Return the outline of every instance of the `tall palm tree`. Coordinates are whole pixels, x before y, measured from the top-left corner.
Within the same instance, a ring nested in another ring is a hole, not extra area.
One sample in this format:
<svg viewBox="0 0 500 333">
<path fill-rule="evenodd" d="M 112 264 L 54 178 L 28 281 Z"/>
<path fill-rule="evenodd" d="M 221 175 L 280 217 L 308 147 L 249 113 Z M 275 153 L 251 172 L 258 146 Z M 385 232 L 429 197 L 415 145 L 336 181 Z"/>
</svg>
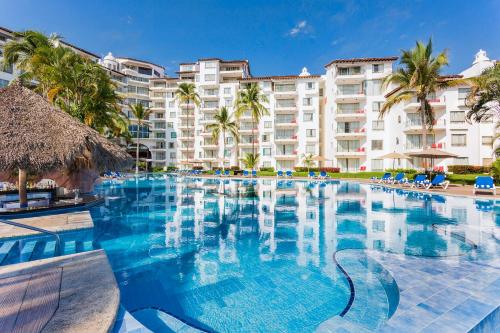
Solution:
<svg viewBox="0 0 500 333">
<path fill-rule="evenodd" d="M 220 135 L 222 132 L 222 150 L 223 154 L 222 158 L 223 170 L 224 168 L 225 148 L 225 144 L 226 132 L 229 132 L 236 142 L 238 137 L 238 124 L 232 120 L 232 115 L 230 115 L 228 110 L 226 107 L 222 107 L 219 111 L 214 117 L 216 123 L 207 125 L 207 129 L 212 132 L 212 139 L 215 144 L 219 142 Z"/>
<path fill-rule="evenodd" d="M 466 99 L 466 105 L 471 109 L 467 114 L 467 119 L 470 121 L 482 122 L 481 121 L 490 119 L 496 115 L 500 115 L 500 64 L 498 61 L 494 66 L 486 69 L 480 76 L 467 79 L 467 80 L 471 86 L 471 90 Z"/>
<path fill-rule="evenodd" d="M 149 114 L 150 116 L 151 111 L 149 108 L 145 108 L 142 104 L 134 104 L 136 105 L 131 105 L 131 109 L 133 114 L 137 121 L 137 125 L 136 146 L 136 174 L 138 174 L 139 170 L 139 156 L 140 136 L 140 130 L 141 126 L 146 126 L 145 121 L 149 119 Z"/>
<path fill-rule="evenodd" d="M 199 106 L 200 104 L 200 99 L 199 95 L 196 91 L 196 86 L 192 83 L 187 83 L 185 82 L 180 84 L 175 93 L 176 98 L 179 104 L 183 103 L 187 103 L 188 125 L 188 133 L 190 130 L 189 126 L 190 122 L 189 119 L 190 105 L 192 101 L 194 105 Z M 186 155 L 186 166 L 189 162 L 189 151 Z"/>
<path fill-rule="evenodd" d="M 433 56 L 432 42 L 430 39 L 427 45 L 421 42 L 417 42 L 415 48 L 408 50 L 402 50 L 401 61 L 401 67 L 384 79 L 383 86 L 386 87 L 391 84 L 395 84 L 397 90 L 387 98 L 380 111 L 380 117 L 384 117 L 394 105 L 416 98 L 420 105 L 418 112 L 420 113 L 422 124 L 422 137 L 423 149 L 426 149 L 427 143 L 427 133 L 428 129 L 432 130 L 434 119 L 434 112 L 428 100 L 429 95 L 433 94 L 454 84 L 452 80 L 445 80 L 441 78 L 441 72 L 444 66 L 448 65 L 447 50 L 440 52 L 437 56 Z"/>
<path fill-rule="evenodd" d="M 235 113 L 237 118 L 239 118 L 246 112 L 250 112 L 252 117 L 252 150 L 253 156 L 257 156 L 255 149 L 255 136 L 254 132 L 255 128 L 255 124 L 260 122 L 261 118 L 266 115 L 269 115 L 269 110 L 261 103 L 267 103 L 268 101 L 267 97 L 263 94 L 258 84 L 254 82 L 255 83 L 250 83 L 243 89 L 238 92 L 237 98 L 235 102 Z"/>
</svg>

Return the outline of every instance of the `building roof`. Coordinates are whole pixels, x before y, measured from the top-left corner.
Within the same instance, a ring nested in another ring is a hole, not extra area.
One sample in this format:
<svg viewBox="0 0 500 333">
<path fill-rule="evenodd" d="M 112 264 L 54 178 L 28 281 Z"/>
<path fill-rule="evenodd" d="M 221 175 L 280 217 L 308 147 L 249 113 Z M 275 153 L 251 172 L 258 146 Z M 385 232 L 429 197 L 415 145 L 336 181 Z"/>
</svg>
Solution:
<svg viewBox="0 0 500 333">
<path fill-rule="evenodd" d="M 180 79 L 177 77 L 163 77 L 161 78 L 152 78 L 148 81 L 175 81 Z"/>
<path fill-rule="evenodd" d="M 379 62 L 394 61 L 398 59 L 398 57 L 396 56 L 391 56 L 389 57 L 382 57 L 362 58 L 358 58 L 340 59 L 336 59 L 332 61 L 324 66 L 326 68 L 332 65 L 333 64 L 346 63 L 350 63 L 371 62 Z"/>
<path fill-rule="evenodd" d="M 162 68 L 163 69 L 165 69 L 165 67 L 151 62 L 137 59 L 129 57 L 125 57 L 117 56 L 116 59 L 123 59 L 147 64 Z"/>
<path fill-rule="evenodd" d="M 13 34 L 14 32 L 11 30 L 4 27 L 0 26 L 0 31 L 3 30 L 5 32 L 9 34 Z"/>
<path fill-rule="evenodd" d="M 448 81 L 450 80 L 463 78 L 463 75 L 454 74 L 451 74 L 447 75 L 443 75 L 439 77 L 439 80 L 444 81 Z M 400 90 L 401 88 L 399 87 L 397 87 L 387 93 L 384 97 L 387 98 L 389 97 Z"/>
<path fill-rule="evenodd" d="M 77 50 L 81 52 L 91 56 L 98 59 L 100 58 L 100 56 L 96 54 L 81 48 L 74 45 L 68 42 L 64 41 L 61 40 L 60 42 L 65 45 L 69 47 Z"/>
<path fill-rule="evenodd" d="M 311 75 L 307 76 L 293 75 L 285 75 L 281 76 L 271 76 L 251 77 L 239 79 L 239 81 L 258 81 L 277 80 L 281 80 L 300 79 L 304 79 L 319 78 L 322 76 L 320 75 Z"/>
</svg>

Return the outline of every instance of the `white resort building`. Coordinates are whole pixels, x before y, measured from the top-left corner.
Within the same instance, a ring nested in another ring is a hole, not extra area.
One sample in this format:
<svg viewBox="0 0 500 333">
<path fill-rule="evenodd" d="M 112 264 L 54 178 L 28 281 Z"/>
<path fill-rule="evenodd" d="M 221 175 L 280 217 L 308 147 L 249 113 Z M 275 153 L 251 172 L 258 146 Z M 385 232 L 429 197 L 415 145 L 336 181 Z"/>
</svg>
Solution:
<svg viewBox="0 0 500 333">
<path fill-rule="evenodd" d="M 206 58 L 193 62 L 180 64 L 176 78 L 164 75 L 164 67 L 145 61 L 123 57 L 115 57 L 110 53 L 101 59 L 97 55 L 64 42 L 67 46 L 99 63 L 108 70 L 123 100 L 122 110 L 131 121 L 130 130 L 133 138 L 140 132 L 140 156 L 152 166 L 185 168 L 193 163 L 208 168 L 238 165 L 239 159 L 254 148 L 260 155 L 260 167 L 288 170 L 301 166 L 304 154 L 319 156 L 318 166 L 337 167 L 344 171 L 378 171 L 392 167 L 394 161 L 380 158 L 385 154 L 395 152 L 406 154 L 422 149 L 421 122 L 416 101 L 396 105 L 384 119 L 379 118 L 379 111 L 388 95 L 394 92 L 394 87 L 383 88 L 382 81 L 395 67 L 398 57 L 335 59 L 325 66 L 325 74 L 311 75 L 305 67 L 298 75 L 252 77 L 248 60 L 225 60 L 217 58 Z M 435 165 L 445 169 L 449 165 L 489 165 L 494 158 L 492 144 L 495 133 L 494 120 L 482 123 L 468 123 L 465 119 L 467 108 L 464 103 L 469 89 L 466 85 L 447 89 L 438 93 L 429 100 L 435 111 L 435 123 L 427 139 L 429 146 L 453 153 L 459 157 L 435 161 Z M 255 125 L 248 113 L 239 118 L 239 143 L 226 133 L 224 152 L 222 142 L 214 142 L 206 126 L 214 121 L 214 115 L 224 105 L 232 114 L 238 91 L 251 82 L 258 83 L 268 100 L 266 106 L 269 112 Z M 485 50 L 480 50 L 476 55 L 472 66 L 457 75 L 444 75 L 443 80 L 474 77 L 495 63 L 487 57 Z M 199 105 L 180 104 L 175 97 L 175 92 L 181 82 L 194 82 L 201 101 Z M 139 128 L 129 108 L 130 104 L 142 104 L 153 110 L 146 126 Z M 7 85 L 18 73 L 15 68 L 0 69 L 0 87 Z M 422 166 L 422 161 L 415 159 L 395 161 L 395 167 L 418 168 Z M 14 36 L 12 31 L 0 27 L 0 61 L 2 45 Z"/>
</svg>

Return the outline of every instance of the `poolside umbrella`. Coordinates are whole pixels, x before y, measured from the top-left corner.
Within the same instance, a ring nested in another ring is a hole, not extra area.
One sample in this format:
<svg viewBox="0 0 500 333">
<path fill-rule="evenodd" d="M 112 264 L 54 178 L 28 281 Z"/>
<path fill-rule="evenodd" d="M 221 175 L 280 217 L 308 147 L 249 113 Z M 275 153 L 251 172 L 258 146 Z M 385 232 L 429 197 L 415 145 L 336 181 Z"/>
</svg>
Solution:
<svg viewBox="0 0 500 333">
<path fill-rule="evenodd" d="M 97 132 L 66 113 L 56 108 L 45 99 L 31 90 L 21 86 L 20 82 L 16 82 L 0 90 L 0 174 L 18 173 L 19 185 L 19 196 L 21 206 L 27 206 L 26 179 L 28 173 L 38 175 L 53 174 L 59 172 L 78 182 L 79 173 L 93 171 L 100 172 L 106 170 L 122 170 L 132 165 L 133 160 L 126 150 L 103 137 Z M 68 182 L 69 188 L 77 188 L 80 184 Z"/>
<path fill-rule="evenodd" d="M 434 159 L 439 158 L 447 158 L 458 157 L 458 155 L 448 152 L 433 148 L 429 148 L 421 151 L 410 153 L 408 155 L 412 157 L 429 158 L 431 159 L 431 167 L 433 167 L 434 163 Z"/>
<path fill-rule="evenodd" d="M 378 158 L 383 159 L 392 159 L 393 161 L 393 165 L 392 169 L 394 169 L 395 164 L 395 160 L 398 159 L 409 159 L 410 157 L 406 155 L 399 153 L 395 152 L 389 153 Z"/>
<path fill-rule="evenodd" d="M 311 159 L 315 161 L 322 162 L 331 161 L 330 159 L 326 159 L 324 156 L 316 155 L 318 156 L 313 156 Z"/>
</svg>

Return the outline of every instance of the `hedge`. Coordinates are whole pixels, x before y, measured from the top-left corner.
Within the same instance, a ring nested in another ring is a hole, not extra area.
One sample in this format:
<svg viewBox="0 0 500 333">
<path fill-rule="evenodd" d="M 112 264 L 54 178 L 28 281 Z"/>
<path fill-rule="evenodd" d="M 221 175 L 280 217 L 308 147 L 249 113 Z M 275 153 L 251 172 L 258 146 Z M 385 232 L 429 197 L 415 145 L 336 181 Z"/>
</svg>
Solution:
<svg viewBox="0 0 500 333">
<path fill-rule="evenodd" d="M 297 172 L 309 172 L 307 171 L 319 172 L 323 171 L 329 173 L 338 173 L 340 172 L 340 168 L 334 167 L 330 167 L 314 168 L 300 167 L 296 167 L 293 169 Z"/>
<path fill-rule="evenodd" d="M 483 166 L 463 165 L 452 165 L 448 166 L 448 171 L 453 173 L 454 174 L 473 174 L 490 173 L 491 169 L 491 167 L 487 166 Z"/>
</svg>

